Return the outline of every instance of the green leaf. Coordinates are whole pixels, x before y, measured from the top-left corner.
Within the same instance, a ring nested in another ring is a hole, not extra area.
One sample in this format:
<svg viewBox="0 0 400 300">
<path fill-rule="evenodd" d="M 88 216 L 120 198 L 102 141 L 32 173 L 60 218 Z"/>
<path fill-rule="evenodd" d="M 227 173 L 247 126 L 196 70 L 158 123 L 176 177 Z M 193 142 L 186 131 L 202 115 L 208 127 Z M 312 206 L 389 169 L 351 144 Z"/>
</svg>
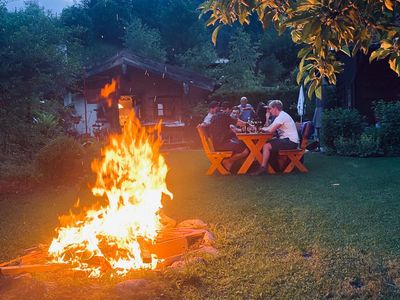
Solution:
<svg viewBox="0 0 400 300">
<path fill-rule="evenodd" d="M 298 59 L 299 58 L 306 56 L 311 50 L 311 48 L 305 47 L 300 50 L 299 51 L 297 55 Z"/>
<path fill-rule="evenodd" d="M 381 42 L 381 48 L 386 49 L 388 49 L 392 47 L 393 45 L 391 41 L 387 39 L 383 39 Z"/>
<path fill-rule="evenodd" d="M 222 26 L 223 25 L 219 25 L 213 30 L 212 37 L 212 42 L 214 45 L 215 46 L 216 44 L 218 33 Z"/>
<path fill-rule="evenodd" d="M 319 86 L 315 89 L 315 94 L 318 99 L 321 99 L 322 97 L 322 87 L 321 85 Z"/>
<path fill-rule="evenodd" d="M 389 63 L 390 67 L 393 71 L 397 73 L 398 67 L 396 61 L 396 57 L 389 59 Z"/>
<path fill-rule="evenodd" d="M 219 17 L 214 16 L 210 17 L 210 18 L 207 23 L 206 26 L 212 26 L 217 22 L 218 18 Z"/>
<path fill-rule="evenodd" d="M 308 64 L 304 66 L 304 70 L 307 70 L 308 71 L 312 69 L 313 68 L 313 64 Z"/>
<path fill-rule="evenodd" d="M 308 97 L 310 100 L 314 92 L 317 85 L 317 79 L 314 79 L 310 85 L 309 89 L 308 90 Z"/>
<path fill-rule="evenodd" d="M 315 36 L 315 37 L 319 36 L 320 30 L 321 29 L 319 20 L 314 20 L 314 21 L 307 23 L 304 27 L 302 31 L 302 39 L 303 41 L 307 39 L 311 36 Z"/>
<path fill-rule="evenodd" d="M 299 43 L 301 42 L 301 35 L 298 30 L 292 30 L 291 33 L 292 38 L 293 42 L 298 44 Z"/>
<path fill-rule="evenodd" d="M 352 50 L 352 56 L 355 56 L 360 48 L 361 44 L 359 40 L 358 39 Z"/>
<path fill-rule="evenodd" d="M 303 76 L 303 72 L 304 73 L 303 69 L 298 68 L 300 69 L 299 70 L 297 74 L 296 80 L 297 84 L 300 84 L 301 80 Z"/>
<path fill-rule="evenodd" d="M 306 56 L 304 56 L 301 60 L 299 64 L 299 70 L 302 71 L 303 71 L 304 64 Z"/>
<path fill-rule="evenodd" d="M 303 83 L 305 87 L 309 82 L 310 80 L 311 79 L 309 73 L 305 78 Z"/>
<path fill-rule="evenodd" d="M 369 59 L 370 64 L 373 60 L 377 58 L 379 53 L 378 50 L 380 49 L 373 51 L 370 56 Z"/>
<path fill-rule="evenodd" d="M 348 56 L 351 57 L 351 54 L 349 48 L 348 49 L 347 45 L 343 45 L 345 46 L 342 46 L 340 50 Z"/>
<path fill-rule="evenodd" d="M 285 24 L 290 25 L 296 24 L 296 25 L 304 23 L 308 22 L 307 21 L 315 19 L 315 15 L 311 13 L 307 12 L 305 12 L 303 13 L 295 16 L 289 19 L 285 22 Z"/>
<path fill-rule="evenodd" d="M 248 15 L 249 15 L 247 11 L 245 10 L 243 10 L 239 15 L 239 22 L 241 25 L 245 24 L 249 24 L 250 20 L 249 22 Z"/>
</svg>

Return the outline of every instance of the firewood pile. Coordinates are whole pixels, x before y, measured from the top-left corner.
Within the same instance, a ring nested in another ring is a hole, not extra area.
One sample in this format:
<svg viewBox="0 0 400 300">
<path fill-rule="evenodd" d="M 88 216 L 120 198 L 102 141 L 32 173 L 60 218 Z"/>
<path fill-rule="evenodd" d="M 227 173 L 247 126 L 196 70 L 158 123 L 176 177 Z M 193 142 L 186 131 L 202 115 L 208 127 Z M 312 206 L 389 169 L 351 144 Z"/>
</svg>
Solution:
<svg viewBox="0 0 400 300">
<path fill-rule="evenodd" d="M 7 276 L 11 276 L 18 275 L 24 273 L 44 272 L 49 271 L 54 271 L 63 268 L 67 267 L 67 265 L 59 264 L 54 264 L 48 263 L 47 254 L 47 245 L 41 244 L 36 246 L 25 250 L 21 256 L 11 260 L 7 262 L 0 263 L 0 274 Z"/>
<path fill-rule="evenodd" d="M 154 244 L 144 241 L 140 242 L 142 259 L 145 262 L 151 262 L 152 256 L 156 255 L 157 259 L 161 260 L 157 263 L 157 269 L 163 268 L 169 266 L 175 262 L 180 261 L 189 253 L 210 253 L 215 255 L 217 251 L 214 247 L 214 237 L 212 233 L 207 230 L 207 224 L 200 220 L 187 220 L 182 222 L 175 226 L 176 222 L 171 219 L 169 223 L 158 236 Z M 54 271 L 64 269 L 72 269 L 72 266 L 67 264 L 51 263 L 51 258 L 48 257 L 48 245 L 40 244 L 36 246 L 25 250 L 21 256 L 6 262 L 0 263 L 0 275 L 9 276 L 17 276 L 24 273 L 33 273 Z M 112 267 L 104 257 L 88 257 L 85 262 L 97 267 L 101 267 L 102 272 L 106 272 Z M 112 249 L 110 247 L 109 251 L 116 251 L 119 249 Z"/>
</svg>

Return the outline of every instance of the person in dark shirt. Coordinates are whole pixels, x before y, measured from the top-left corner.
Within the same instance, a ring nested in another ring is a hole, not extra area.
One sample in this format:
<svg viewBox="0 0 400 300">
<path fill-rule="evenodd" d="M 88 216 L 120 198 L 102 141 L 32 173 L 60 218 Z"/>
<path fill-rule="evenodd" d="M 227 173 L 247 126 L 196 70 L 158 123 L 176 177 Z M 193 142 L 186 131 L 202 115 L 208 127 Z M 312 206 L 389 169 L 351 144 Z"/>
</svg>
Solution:
<svg viewBox="0 0 400 300">
<path fill-rule="evenodd" d="M 244 126 L 246 123 L 238 119 L 231 118 L 231 106 L 229 102 L 223 102 L 221 107 L 221 111 L 212 117 L 211 122 L 209 126 L 209 134 L 213 142 L 214 147 L 216 151 L 232 151 L 233 155 L 229 158 L 224 160 L 222 163 L 225 168 L 229 171 L 235 161 L 241 159 L 245 157 L 249 154 L 249 151 L 244 143 L 238 140 L 232 129 L 236 128 L 236 126 Z"/>
<path fill-rule="evenodd" d="M 259 102 L 256 109 L 256 118 L 263 124 L 265 124 L 266 120 L 266 104 L 263 102 Z"/>
</svg>

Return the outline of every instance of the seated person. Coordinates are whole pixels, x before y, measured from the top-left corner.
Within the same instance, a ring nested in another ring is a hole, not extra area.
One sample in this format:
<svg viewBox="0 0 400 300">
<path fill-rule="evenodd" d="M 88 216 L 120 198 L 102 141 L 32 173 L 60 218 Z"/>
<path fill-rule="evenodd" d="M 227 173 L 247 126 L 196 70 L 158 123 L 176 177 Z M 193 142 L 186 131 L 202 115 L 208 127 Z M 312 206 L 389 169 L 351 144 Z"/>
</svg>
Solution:
<svg viewBox="0 0 400 300">
<path fill-rule="evenodd" d="M 211 122 L 212 117 L 219 111 L 219 102 L 215 101 L 211 101 L 209 104 L 209 109 L 208 113 L 205 117 L 203 121 L 199 126 L 209 126 Z"/>
<path fill-rule="evenodd" d="M 259 102 L 257 106 L 256 113 L 257 119 L 261 121 L 263 125 L 266 121 L 266 109 L 267 105 L 263 102 Z"/>
<path fill-rule="evenodd" d="M 282 110 L 283 105 L 280 100 L 273 100 L 269 102 L 268 109 L 271 115 L 275 118 L 271 125 L 263 128 L 263 131 L 271 133 L 278 132 L 278 138 L 274 138 L 263 146 L 263 158 L 261 166 L 257 170 L 252 173 L 252 175 L 260 175 L 266 172 L 267 165 L 271 154 L 277 154 L 280 150 L 284 150 L 297 149 L 299 142 L 299 137 L 295 123 L 293 119 L 287 113 Z"/>
<path fill-rule="evenodd" d="M 232 118 L 237 120 L 238 118 L 239 120 L 240 111 L 239 107 L 235 106 L 232 109 L 231 116 Z"/>
<path fill-rule="evenodd" d="M 232 151 L 233 155 L 229 158 L 224 160 L 222 163 L 225 168 L 229 171 L 235 161 L 245 157 L 249 154 L 249 151 L 244 143 L 236 139 L 232 132 L 231 125 L 244 126 L 245 122 L 231 117 L 231 106 L 229 102 L 223 102 L 221 107 L 221 111 L 214 115 L 208 128 L 208 132 L 213 142 L 214 147 L 216 151 Z"/>
<path fill-rule="evenodd" d="M 274 121 L 275 117 L 275 116 L 272 115 L 270 111 L 270 107 L 269 104 L 275 100 L 270 100 L 266 103 L 268 103 L 265 107 L 264 105 L 265 111 L 265 118 L 264 116 L 265 121 L 264 126 L 267 127 Z M 277 131 L 276 134 L 277 136 Z"/>
<path fill-rule="evenodd" d="M 242 97 L 240 100 L 240 105 L 238 106 L 240 110 L 240 114 L 239 119 L 245 122 L 246 122 L 253 119 L 255 112 L 251 104 L 248 104 L 248 101 L 246 97 Z"/>
</svg>

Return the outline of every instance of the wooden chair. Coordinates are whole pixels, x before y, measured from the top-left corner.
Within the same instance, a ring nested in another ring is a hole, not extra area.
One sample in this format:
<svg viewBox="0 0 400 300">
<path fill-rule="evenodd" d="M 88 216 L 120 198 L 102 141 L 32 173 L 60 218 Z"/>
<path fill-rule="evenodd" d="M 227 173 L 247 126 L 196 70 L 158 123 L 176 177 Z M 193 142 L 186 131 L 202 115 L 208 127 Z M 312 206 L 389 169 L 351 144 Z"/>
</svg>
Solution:
<svg viewBox="0 0 400 300">
<path fill-rule="evenodd" d="M 231 173 L 225 169 L 222 164 L 223 159 L 228 158 L 232 156 L 232 151 L 215 151 L 213 145 L 211 138 L 206 134 L 205 129 L 204 127 L 198 126 L 197 128 L 203 147 L 205 153 L 211 164 L 211 165 L 208 170 L 207 169 L 206 175 L 211 175 L 217 170 L 223 175 L 228 175 Z"/>
<path fill-rule="evenodd" d="M 308 139 L 312 126 L 311 122 L 306 122 L 301 136 L 301 141 L 299 149 L 287 150 L 280 150 L 278 154 L 280 158 L 286 158 L 289 162 L 285 168 L 284 167 L 283 173 L 289 173 L 293 171 L 295 167 L 301 172 L 305 173 L 309 171 L 304 165 L 302 160 L 308 143 Z"/>
</svg>

